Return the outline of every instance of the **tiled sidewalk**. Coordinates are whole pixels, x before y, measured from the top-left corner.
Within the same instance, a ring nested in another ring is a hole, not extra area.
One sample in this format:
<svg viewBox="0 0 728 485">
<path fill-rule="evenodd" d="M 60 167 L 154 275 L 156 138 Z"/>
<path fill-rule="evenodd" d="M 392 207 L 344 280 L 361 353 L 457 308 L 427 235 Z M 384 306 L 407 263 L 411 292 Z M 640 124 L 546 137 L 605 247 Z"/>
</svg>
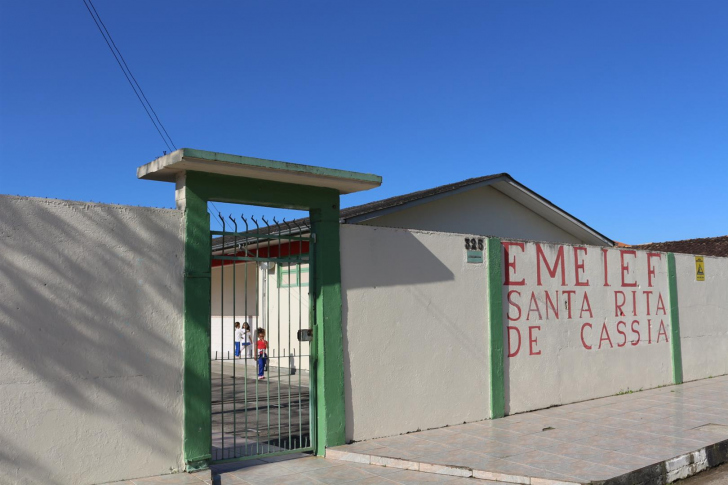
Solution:
<svg viewBox="0 0 728 485">
<path fill-rule="evenodd" d="M 213 466 L 212 478 L 209 471 L 192 474 L 183 473 L 118 482 L 114 485 L 170 485 L 233 484 L 246 485 L 327 484 L 378 485 L 442 483 L 450 485 L 502 485 L 506 482 L 539 485 L 586 483 L 624 484 L 629 483 L 664 483 L 668 472 L 672 478 L 698 471 L 728 457 L 728 375 L 681 385 L 610 397 L 487 421 L 356 443 L 327 450 L 327 459 L 300 454 L 246 461 Z M 712 445 L 709 452 L 688 454 Z"/>
<path fill-rule="evenodd" d="M 204 484 L 227 485 L 310 485 L 332 484 L 363 485 L 404 485 L 427 484 L 470 485 L 504 485 L 499 483 L 469 478 L 462 478 L 362 464 L 345 462 L 300 454 L 245 461 L 213 466 L 213 480 L 206 480 L 203 473 L 198 475 L 182 473 L 118 482 L 109 485 L 200 485 Z"/>
<path fill-rule="evenodd" d="M 302 485 L 339 484 L 356 485 L 405 485 L 428 484 L 469 485 L 505 485 L 500 483 L 469 478 L 462 478 L 394 468 L 348 462 L 301 455 L 289 456 L 274 458 L 251 462 L 241 462 L 214 466 L 213 470 L 216 475 L 213 483 L 217 485 Z"/>
<path fill-rule="evenodd" d="M 655 479 L 660 475 L 673 477 L 696 472 L 728 457 L 728 375 L 716 378 L 599 399 L 491 420 L 356 443 L 327 450 L 327 458 L 405 469 L 534 485 L 554 483 L 629 483 Z M 711 446 L 707 451 L 685 455 Z"/>
</svg>

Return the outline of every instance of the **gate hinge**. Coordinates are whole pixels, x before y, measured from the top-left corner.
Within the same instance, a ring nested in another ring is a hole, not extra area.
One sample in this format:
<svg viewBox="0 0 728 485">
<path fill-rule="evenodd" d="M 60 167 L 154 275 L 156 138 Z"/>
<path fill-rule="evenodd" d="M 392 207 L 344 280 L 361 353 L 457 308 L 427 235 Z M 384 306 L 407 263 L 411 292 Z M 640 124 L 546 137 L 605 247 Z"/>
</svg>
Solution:
<svg viewBox="0 0 728 485">
<path fill-rule="evenodd" d="M 311 234 L 311 239 L 313 243 L 316 243 L 316 234 L 314 233 Z"/>
</svg>

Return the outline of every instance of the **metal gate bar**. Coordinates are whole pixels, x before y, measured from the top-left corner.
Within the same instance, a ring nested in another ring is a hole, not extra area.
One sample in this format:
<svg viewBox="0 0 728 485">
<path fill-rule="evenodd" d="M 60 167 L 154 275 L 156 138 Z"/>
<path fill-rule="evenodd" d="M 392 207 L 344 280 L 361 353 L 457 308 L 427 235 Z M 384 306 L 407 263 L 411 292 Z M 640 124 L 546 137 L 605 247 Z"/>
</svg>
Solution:
<svg viewBox="0 0 728 485">
<path fill-rule="evenodd" d="M 308 305 L 307 319 L 312 322 L 313 296 L 310 291 L 305 306 L 303 291 L 313 287 L 303 281 L 305 274 L 312 281 L 312 259 L 314 239 L 309 227 L 293 222 L 279 223 L 274 217 L 272 226 L 263 216 L 261 226 L 254 217 L 250 218 L 256 229 L 251 230 L 247 218 L 240 216 L 246 231 L 240 231 L 238 221 L 230 215 L 227 219 L 218 214 L 223 231 L 210 231 L 213 238 L 212 269 L 219 267 L 219 295 L 212 296 L 219 298 L 219 343 L 213 351 L 213 359 L 221 361 L 212 368 L 211 377 L 213 390 L 212 411 L 212 461 L 219 462 L 313 450 L 315 439 L 313 396 L 311 389 L 311 374 L 304 379 L 304 362 L 311 372 L 310 352 L 299 338 L 295 349 L 292 334 L 306 329 L 303 313 Z M 257 358 L 249 358 L 248 350 L 241 345 L 241 358 L 230 358 L 230 347 L 226 348 L 226 336 L 236 341 L 234 322 L 239 321 L 238 269 L 244 271 L 242 282 L 244 300 L 242 304 L 244 323 L 256 321 L 250 328 L 250 347 L 255 351 L 257 327 L 264 329 L 268 345 L 264 379 L 258 379 L 249 365 L 261 364 Z M 275 292 L 271 291 L 271 273 L 275 273 Z M 249 283 L 251 269 L 255 273 L 254 286 Z M 249 296 L 255 299 L 255 305 L 249 305 Z M 271 298 L 275 298 L 275 307 L 271 307 Z M 294 293 L 299 300 L 295 306 Z M 271 321 L 273 310 L 276 320 Z"/>
</svg>

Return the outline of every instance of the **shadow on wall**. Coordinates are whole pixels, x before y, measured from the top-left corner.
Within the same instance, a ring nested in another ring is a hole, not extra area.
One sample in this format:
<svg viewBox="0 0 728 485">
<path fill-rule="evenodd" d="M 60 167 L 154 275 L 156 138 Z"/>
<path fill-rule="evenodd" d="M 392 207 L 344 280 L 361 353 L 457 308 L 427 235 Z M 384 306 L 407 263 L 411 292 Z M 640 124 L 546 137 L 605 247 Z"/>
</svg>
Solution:
<svg viewBox="0 0 728 485">
<path fill-rule="evenodd" d="M 510 351 L 509 328 L 508 313 L 510 310 L 508 302 L 508 292 L 512 289 L 510 286 L 502 285 L 501 290 L 501 296 L 503 304 L 503 317 L 504 321 L 503 326 L 503 337 L 504 375 L 504 412 L 506 416 L 511 415 L 511 359 L 509 356 Z"/>
<path fill-rule="evenodd" d="M 347 289 L 385 287 L 390 286 L 413 285 L 454 280 L 454 273 L 448 268 L 421 242 L 411 233 L 406 230 L 398 230 L 389 228 L 373 229 L 373 232 L 362 232 L 367 238 L 368 244 L 356 244 L 359 254 L 355 255 L 357 261 L 377 261 L 377 267 L 385 267 L 390 271 L 371 271 L 365 267 L 352 269 L 358 270 L 355 278 L 349 279 Z M 349 248 L 342 248 L 342 254 Z M 379 233 L 382 237 L 377 235 L 372 233 Z"/>
<path fill-rule="evenodd" d="M 4 477 L 30 483 L 89 483 L 137 476 L 155 468 L 159 474 L 181 466 L 182 295 L 183 244 L 181 234 L 181 214 L 175 211 L 91 204 L 40 199 L 0 196 L 0 377 L 0 471 Z"/>
<path fill-rule="evenodd" d="M 343 331 L 344 371 L 347 439 L 360 439 L 361 433 L 372 433 L 376 427 L 377 437 L 399 434 L 372 422 L 371 417 L 364 417 L 364 425 L 353 416 L 363 390 L 358 389 L 360 397 L 355 399 L 352 384 L 356 377 L 361 386 L 363 376 L 376 376 L 378 389 L 369 389 L 375 394 L 387 388 L 395 394 L 408 391 L 397 384 L 419 388 L 424 396 L 431 392 L 444 395 L 443 383 L 437 379 L 448 373 L 460 373 L 463 361 L 475 365 L 485 361 L 485 329 L 480 341 L 473 338 L 472 312 L 457 303 L 469 300 L 471 306 L 481 304 L 483 319 L 485 314 L 485 270 L 481 272 L 482 287 L 466 284 L 475 277 L 469 272 L 466 279 L 459 280 L 450 268 L 411 232 L 389 228 L 365 231 L 355 228 L 348 232 L 342 247 L 342 300 L 345 323 Z M 428 240 L 437 253 L 457 255 L 449 263 L 452 268 L 460 268 L 462 254 L 459 237 L 435 237 Z M 373 415 L 390 415 L 389 400 L 368 397 L 367 413 Z M 352 376 L 352 350 L 357 351 L 356 376 Z M 407 379 L 399 380 L 393 375 L 407 375 Z M 433 403 L 422 403 L 423 410 Z M 455 252 L 449 249 L 457 244 Z"/>
</svg>

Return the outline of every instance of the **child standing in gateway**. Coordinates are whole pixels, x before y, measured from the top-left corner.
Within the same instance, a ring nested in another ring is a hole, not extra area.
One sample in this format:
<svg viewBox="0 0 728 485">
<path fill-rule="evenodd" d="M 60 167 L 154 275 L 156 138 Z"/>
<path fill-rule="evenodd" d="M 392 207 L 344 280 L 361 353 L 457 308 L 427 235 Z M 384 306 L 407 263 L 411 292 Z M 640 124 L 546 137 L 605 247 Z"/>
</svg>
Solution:
<svg viewBox="0 0 728 485">
<path fill-rule="evenodd" d="M 257 347 L 258 369 L 258 379 L 265 379 L 264 374 L 266 363 L 268 358 L 267 351 L 268 347 L 268 343 L 265 339 L 265 331 L 263 328 L 259 328 L 256 330 L 257 340 Z"/>
<path fill-rule="evenodd" d="M 241 344 L 244 338 L 244 333 L 240 326 L 240 322 L 235 322 L 234 327 L 235 327 L 234 338 L 234 355 L 236 358 L 241 357 Z"/>
<path fill-rule="evenodd" d="M 242 345 L 241 354 L 244 354 L 244 358 L 248 358 L 252 359 L 253 356 L 252 351 L 252 341 L 251 343 L 252 338 L 248 322 L 244 322 L 242 330 L 243 330 L 243 340 L 241 344 Z"/>
</svg>

